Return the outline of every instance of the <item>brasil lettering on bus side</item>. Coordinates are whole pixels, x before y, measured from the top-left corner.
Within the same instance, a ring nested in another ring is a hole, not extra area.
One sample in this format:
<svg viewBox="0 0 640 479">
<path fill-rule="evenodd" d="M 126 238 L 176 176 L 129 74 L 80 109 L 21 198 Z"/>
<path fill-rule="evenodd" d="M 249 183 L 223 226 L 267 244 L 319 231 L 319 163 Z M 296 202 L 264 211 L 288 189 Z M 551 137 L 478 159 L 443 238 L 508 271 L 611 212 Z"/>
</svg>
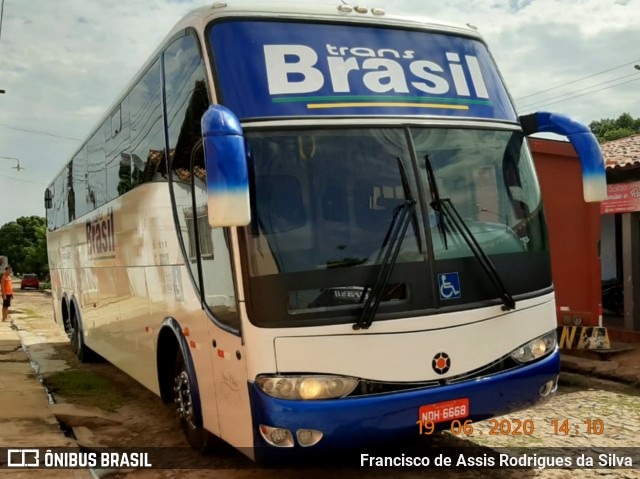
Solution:
<svg viewBox="0 0 640 479">
<path fill-rule="evenodd" d="M 334 93 L 352 93 L 352 83 L 359 79 L 364 87 L 374 94 L 389 93 L 403 94 L 416 93 L 434 95 L 444 95 L 453 90 L 458 97 L 472 97 L 471 87 L 476 98 L 489 100 L 489 96 L 477 56 L 461 55 L 455 52 L 445 52 L 447 63 L 443 65 L 429 59 L 415 58 L 415 51 L 411 50 L 400 51 L 388 48 L 375 49 L 364 47 L 350 47 L 325 44 L 327 71 L 319 67 L 320 54 L 311 46 L 296 44 L 267 44 L 263 46 L 269 93 L 273 95 L 314 93 L 323 89 L 328 81 Z M 453 86 L 445 77 L 451 75 Z M 472 81 L 470 86 L 467 76 Z"/>
<path fill-rule="evenodd" d="M 85 225 L 88 250 L 89 256 L 101 255 L 115 252 L 115 243 L 114 220 L 113 209 L 109 208 L 105 214 L 97 216 L 86 221 Z"/>
</svg>

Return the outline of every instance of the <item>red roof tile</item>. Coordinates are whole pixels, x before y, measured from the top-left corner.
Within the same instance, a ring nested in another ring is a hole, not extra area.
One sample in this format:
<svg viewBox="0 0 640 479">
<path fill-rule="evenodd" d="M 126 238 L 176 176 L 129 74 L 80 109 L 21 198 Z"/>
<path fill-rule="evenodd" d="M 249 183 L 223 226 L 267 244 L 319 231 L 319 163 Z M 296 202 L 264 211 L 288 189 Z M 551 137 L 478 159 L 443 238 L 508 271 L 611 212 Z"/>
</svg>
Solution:
<svg viewBox="0 0 640 479">
<path fill-rule="evenodd" d="M 629 168 L 640 167 L 640 133 L 632 136 L 604 143 L 600 145 L 605 163 L 605 167 L 608 171 L 617 168 Z"/>
</svg>

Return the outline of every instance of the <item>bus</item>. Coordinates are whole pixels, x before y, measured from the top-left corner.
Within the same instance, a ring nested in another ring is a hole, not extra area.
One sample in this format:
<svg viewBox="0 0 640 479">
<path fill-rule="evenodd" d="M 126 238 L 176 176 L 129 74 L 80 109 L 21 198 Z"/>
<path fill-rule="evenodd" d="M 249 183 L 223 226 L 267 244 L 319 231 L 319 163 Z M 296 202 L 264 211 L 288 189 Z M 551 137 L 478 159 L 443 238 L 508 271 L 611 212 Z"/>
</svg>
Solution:
<svg viewBox="0 0 640 479">
<path fill-rule="evenodd" d="M 485 42 L 473 26 L 448 24 L 418 17 L 394 16 L 379 8 L 344 5 L 282 5 L 224 2 L 197 9 L 178 23 L 46 189 L 47 238 L 55 317 L 69 335 L 71 346 L 82 362 L 101 356 L 174 406 L 189 445 L 202 450 L 218 437 L 252 457 L 415 437 L 423 423 L 438 432 L 455 421 L 478 421 L 532 406 L 550 397 L 557 387 L 559 362 L 549 248 L 540 191 L 526 137 L 535 132 L 563 133 L 572 141 L 582 164 L 585 200 L 595 201 L 605 197 L 604 168 L 598 146 L 588 128 L 564 115 L 543 112 L 519 117 Z"/>
</svg>

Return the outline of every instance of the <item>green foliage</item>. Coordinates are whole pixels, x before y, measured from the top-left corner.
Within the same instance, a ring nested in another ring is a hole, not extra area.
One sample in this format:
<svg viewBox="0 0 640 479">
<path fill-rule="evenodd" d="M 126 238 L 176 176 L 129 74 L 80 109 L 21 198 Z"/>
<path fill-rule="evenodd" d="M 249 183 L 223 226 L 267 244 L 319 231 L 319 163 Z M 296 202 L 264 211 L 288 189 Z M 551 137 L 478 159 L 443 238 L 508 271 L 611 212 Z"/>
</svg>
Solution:
<svg viewBox="0 0 640 479">
<path fill-rule="evenodd" d="M 106 411 L 114 411 L 123 405 L 125 401 L 125 397 L 120 388 L 116 387 L 110 380 L 98 374 L 86 371 L 72 370 L 65 370 L 67 371 L 57 372 L 45 378 L 45 384 L 54 395 L 62 397 L 67 400 L 87 406 L 97 407 Z"/>
<path fill-rule="evenodd" d="M 46 219 L 37 216 L 19 218 L 0 227 L 0 255 L 7 256 L 14 272 L 19 274 L 34 273 L 42 278 L 49 272 L 48 266 L 46 238 Z"/>
<path fill-rule="evenodd" d="M 632 129 L 626 128 L 615 128 L 604 132 L 599 141 L 602 143 L 619 139 L 634 135 L 637 132 Z"/>
<path fill-rule="evenodd" d="M 624 113 L 616 119 L 607 118 L 591 122 L 589 126 L 592 131 L 600 143 L 611 141 L 640 133 L 640 118 L 635 118 L 628 113 Z"/>
</svg>

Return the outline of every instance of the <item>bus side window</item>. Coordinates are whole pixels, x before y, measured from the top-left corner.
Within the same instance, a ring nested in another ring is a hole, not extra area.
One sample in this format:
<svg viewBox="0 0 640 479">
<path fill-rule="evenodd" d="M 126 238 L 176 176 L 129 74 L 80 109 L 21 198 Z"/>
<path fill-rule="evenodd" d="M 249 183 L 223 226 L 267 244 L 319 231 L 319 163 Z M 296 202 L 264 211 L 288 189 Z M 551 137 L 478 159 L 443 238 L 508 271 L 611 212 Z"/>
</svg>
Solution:
<svg viewBox="0 0 640 479">
<path fill-rule="evenodd" d="M 87 146 L 87 166 L 86 201 L 88 204 L 89 211 L 96 209 L 106 203 L 106 185 L 105 162 L 105 136 L 104 131 L 105 127 L 104 123 L 92 137 Z"/>
<path fill-rule="evenodd" d="M 202 268 L 203 289 L 200 293 L 210 310 L 219 321 L 239 330 L 239 325 L 230 254 L 224 228 L 211 229 L 208 222 L 206 179 L 203 151 L 201 147 L 201 119 L 210 104 L 206 87 L 205 74 L 196 38 L 188 34 L 174 41 L 164 52 L 164 68 L 168 132 L 170 157 L 169 166 L 179 226 L 179 234 L 187 256 L 185 260 L 198 284 L 198 268 Z M 196 211 L 193 211 L 193 197 L 195 197 Z"/>
<path fill-rule="evenodd" d="M 110 120 L 111 124 L 111 135 L 107 139 L 107 196 L 110 201 L 132 189 L 131 176 L 131 156 L 129 152 L 131 145 L 129 118 L 129 98 L 127 97 L 122 101 L 121 105 L 112 112 Z"/>
<path fill-rule="evenodd" d="M 131 156 L 130 161 L 132 165 L 132 187 L 148 182 L 163 180 L 165 175 L 164 141 L 162 115 L 160 73 L 159 61 L 156 61 L 134 87 L 128 97 L 129 102 L 131 129 Z"/>
<path fill-rule="evenodd" d="M 67 201 L 66 199 L 68 213 L 67 218 L 69 222 L 75 220 L 76 216 L 76 208 L 75 197 L 73 167 L 73 160 L 67 166 Z"/>
<path fill-rule="evenodd" d="M 75 155 L 72 161 L 73 179 L 73 186 L 75 202 L 75 212 L 77 218 L 89 212 L 93 209 L 93 205 L 89 206 L 87 199 L 88 188 L 87 185 L 87 164 L 86 145 L 82 150 Z"/>
</svg>

